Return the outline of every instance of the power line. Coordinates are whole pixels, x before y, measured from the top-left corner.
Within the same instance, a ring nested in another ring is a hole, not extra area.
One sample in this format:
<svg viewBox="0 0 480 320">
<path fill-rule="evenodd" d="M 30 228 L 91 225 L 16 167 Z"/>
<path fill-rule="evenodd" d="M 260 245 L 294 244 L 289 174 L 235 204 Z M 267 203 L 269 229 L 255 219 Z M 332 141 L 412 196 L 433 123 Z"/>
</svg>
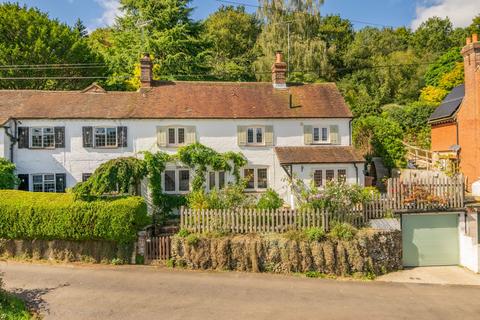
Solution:
<svg viewBox="0 0 480 320">
<path fill-rule="evenodd" d="M 0 66 L 0 71 L 7 70 L 53 70 L 74 69 L 97 69 L 106 68 L 109 66 L 103 65 L 99 65 L 97 66 L 52 66 L 50 67 L 46 66 L 42 66 L 32 67 L 34 66 L 28 67 L 18 67 L 4 66 Z"/>
<path fill-rule="evenodd" d="M 236 1 L 224 0 L 215 0 L 218 2 L 232 4 L 247 7 L 251 7 L 259 9 L 263 9 L 263 7 L 258 5 L 249 4 Z M 370 22 L 367 21 L 354 19 L 346 18 L 348 20 L 352 22 L 365 25 L 369 25 L 382 27 L 387 28 L 394 27 L 392 26 L 386 25 L 378 23 Z M 297 11 L 292 11 L 276 8 L 270 6 L 266 8 L 282 11 L 286 13 L 301 13 L 309 15 L 311 15 L 311 14 L 304 12 L 296 10 Z"/>
<path fill-rule="evenodd" d="M 97 77 L 91 76 L 87 76 L 89 77 L 0 77 L 0 80 L 75 80 L 84 79 L 82 80 L 89 79 L 109 79 L 110 77 L 101 76 Z"/>
<path fill-rule="evenodd" d="M 105 66 L 105 64 L 101 63 L 85 63 L 69 64 L 65 63 L 67 64 L 34 64 L 14 65 L 0 65 L 0 69 L 2 67 L 54 67 L 73 66 Z"/>
</svg>

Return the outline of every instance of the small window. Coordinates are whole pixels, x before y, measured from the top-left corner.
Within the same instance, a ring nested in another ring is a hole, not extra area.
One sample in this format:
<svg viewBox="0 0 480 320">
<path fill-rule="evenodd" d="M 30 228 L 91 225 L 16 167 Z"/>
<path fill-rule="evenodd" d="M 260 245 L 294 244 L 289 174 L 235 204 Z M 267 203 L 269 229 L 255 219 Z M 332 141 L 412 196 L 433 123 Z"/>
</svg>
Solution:
<svg viewBox="0 0 480 320">
<path fill-rule="evenodd" d="M 218 173 L 219 179 L 218 185 L 219 189 L 223 189 L 225 186 L 225 173 L 226 172 L 222 171 Z"/>
<path fill-rule="evenodd" d="M 329 143 L 329 128 L 327 127 L 314 127 L 313 130 L 313 139 L 314 143 Z"/>
<path fill-rule="evenodd" d="M 181 127 L 170 127 L 172 128 L 168 128 L 168 145 L 173 146 L 184 145 L 186 140 L 185 135 L 185 128 Z"/>
<path fill-rule="evenodd" d="M 166 170 L 165 173 L 165 191 L 168 192 L 175 192 L 176 188 L 175 183 L 175 171 L 173 170 Z"/>
<path fill-rule="evenodd" d="M 82 182 L 86 182 L 92 175 L 92 173 L 83 173 L 82 176 Z"/>
<path fill-rule="evenodd" d="M 189 191 L 190 187 L 190 183 L 189 170 L 180 170 L 179 173 L 179 191 L 183 192 L 184 191 Z"/>
<path fill-rule="evenodd" d="M 256 145 L 260 145 L 264 144 L 264 128 L 262 127 L 251 127 L 247 128 L 247 144 Z"/>
<path fill-rule="evenodd" d="M 314 173 L 314 182 L 316 187 L 321 187 L 323 184 L 323 171 L 321 170 L 315 170 Z"/>
<path fill-rule="evenodd" d="M 225 173 L 224 171 L 220 171 L 216 172 L 212 171 L 208 173 L 208 189 L 210 190 L 219 189 L 219 190 L 224 188 L 225 186 Z"/>
<path fill-rule="evenodd" d="M 50 127 L 47 127 L 43 128 L 32 128 L 30 142 L 31 140 L 31 148 L 54 148 L 55 146 L 55 133 L 54 128 Z"/>
<path fill-rule="evenodd" d="M 247 168 L 249 169 L 244 169 L 244 178 L 247 179 L 247 184 L 246 189 L 254 190 L 259 189 L 264 189 L 268 188 L 268 172 L 267 168 Z"/>
<path fill-rule="evenodd" d="M 209 172 L 209 190 L 212 190 L 216 188 L 216 176 L 215 172 Z"/>
<path fill-rule="evenodd" d="M 343 183 L 345 183 L 347 179 L 347 173 L 345 169 L 339 169 L 337 172 L 337 176 L 338 182 Z"/>
<path fill-rule="evenodd" d="M 117 128 L 115 127 L 97 127 L 94 131 L 94 135 L 95 147 L 98 148 L 112 148 L 117 147 L 118 143 L 117 136 Z"/>
<path fill-rule="evenodd" d="M 335 171 L 333 170 L 326 170 L 326 181 L 333 181 L 335 176 Z"/>
<path fill-rule="evenodd" d="M 33 192 L 49 192 L 53 193 L 56 192 L 56 183 L 55 174 L 39 174 L 37 175 L 32 175 L 33 188 Z"/>
</svg>

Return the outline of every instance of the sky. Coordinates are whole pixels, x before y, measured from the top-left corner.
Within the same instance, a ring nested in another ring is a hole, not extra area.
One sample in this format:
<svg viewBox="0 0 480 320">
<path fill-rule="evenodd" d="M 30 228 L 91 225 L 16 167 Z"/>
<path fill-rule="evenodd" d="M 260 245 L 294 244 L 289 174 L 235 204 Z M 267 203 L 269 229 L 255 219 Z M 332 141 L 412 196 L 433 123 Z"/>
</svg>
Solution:
<svg viewBox="0 0 480 320">
<path fill-rule="evenodd" d="M 456 27 L 464 27 L 470 24 L 473 17 L 480 13 L 480 0 L 325 0 L 322 10 L 322 14 L 339 14 L 343 18 L 347 18 L 353 21 L 356 28 L 360 28 L 370 24 L 374 26 L 407 26 L 415 29 L 424 21 L 432 16 L 449 17 Z M 48 13 L 51 17 L 72 25 L 79 17 L 90 30 L 111 25 L 118 13 L 118 0 L 0 0 L 0 2 L 17 2 L 30 6 L 34 6 Z M 217 0 L 193 0 L 191 6 L 195 8 L 192 17 L 197 20 L 205 18 L 223 4 Z M 232 0 L 230 1 L 246 4 L 247 11 L 255 12 L 258 0 Z"/>
</svg>

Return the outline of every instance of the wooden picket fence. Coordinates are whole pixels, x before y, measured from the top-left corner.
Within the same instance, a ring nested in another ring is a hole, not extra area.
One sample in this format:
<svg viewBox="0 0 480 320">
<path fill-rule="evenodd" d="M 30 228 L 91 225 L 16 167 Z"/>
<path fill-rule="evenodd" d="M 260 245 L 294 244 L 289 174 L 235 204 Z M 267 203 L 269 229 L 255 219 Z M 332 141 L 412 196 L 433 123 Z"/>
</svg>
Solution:
<svg viewBox="0 0 480 320">
<path fill-rule="evenodd" d="M 145 254 L 145 258 L 147 261 L 158 260 L 167 260 L 171 258 L 171 235 L 162 235 L 164 236 L 151 237 L 146 239 Z"/>
</svg>

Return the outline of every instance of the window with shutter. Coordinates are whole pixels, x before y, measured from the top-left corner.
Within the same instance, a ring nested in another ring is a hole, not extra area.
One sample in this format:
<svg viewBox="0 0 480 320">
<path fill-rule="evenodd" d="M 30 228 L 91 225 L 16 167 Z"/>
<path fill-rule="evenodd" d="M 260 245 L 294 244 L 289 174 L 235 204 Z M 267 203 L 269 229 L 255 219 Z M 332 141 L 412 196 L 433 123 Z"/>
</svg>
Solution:
<svg viewBox="0 0 480 320">
<path fill-rule="evenodd" d="M 312 130 L 312 126 L 310 125 L 304 125 L 304 144 L 307 145 L 311 145 L 313 143 Z"/>
<path fill-rule="evenodd" d="M 313 143 L 318 144 L 325 144 L 330 143 L 330 131 L 328 127 L 313 127 L 312 137 Z"/>
<path fill-rule="evenodd" d="M 157 145 L 160 147 L 166 147 L 167 145 L 167 128 L 165 127 L 157 127 Z"/>
<path fill-rule="evenodd" d="M 238 126 L 237 129 L 237 141 L 239 146 L 245 146 L 247 143 L 247 130 L 245 126 Z"/>
<path fill-rule="evenodd" d="M 340 144 L 341 142 L 340 140 L 339 129 L 338 125 L 333 125 L 331 126 L 330 127 L 330 143 L 333 144 Z"/>
<path fill-rule="evenodd" d="M 25 148 L 29 148 L 29 128 L 27 127 L 19 127 L 18 130 L 18 148 L 21 149 Z"/>
<path fill-rule="evenodd" d="M 25 191 L 30 191 L 29 188 L 29 175 L 27 174 L 19 174 L 18 177 L 20 181 L 18 188 L 18 190 Z"/>
<path fill-rule="evenodd" d="M 87 127 L 83 127 L 82 129 L 83 141 L 83 147 L 86 148 L 92 148 L 93 146 L 93 127 L 91 126 Z"/>
<path fill-rule="evenodd" d="M 127 147 L 128 145 L 128 136 L 127 127 L 125 126 L 121 126 L 117 128 L 118 142 L 118 147 Z"/>
<path fill-rule="evenodd" d="M 56 127 L 54 128 L 55 136 L 55 148 L 65 148 L 65 127 Z"/>
</svg>

